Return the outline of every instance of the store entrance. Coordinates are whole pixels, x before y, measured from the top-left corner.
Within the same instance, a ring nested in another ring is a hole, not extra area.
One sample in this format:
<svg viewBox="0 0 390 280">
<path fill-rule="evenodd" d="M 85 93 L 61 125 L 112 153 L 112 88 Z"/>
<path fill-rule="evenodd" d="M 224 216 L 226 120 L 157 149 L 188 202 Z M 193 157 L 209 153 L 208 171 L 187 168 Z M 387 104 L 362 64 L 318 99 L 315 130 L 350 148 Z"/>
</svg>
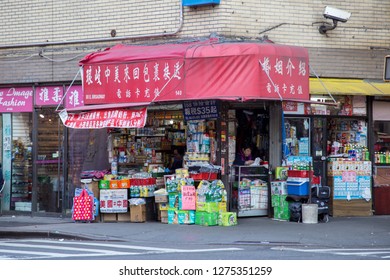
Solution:
<svg viewBox="0 0 390 280">
<path fill-rule="evenodd" d="M 37 156 L 36 160 L 37 180 L 36 184 L 37 188 L 37 212 L 47 212 L 62 213 L 62 192 L 64 187 L 63 170 L 63 127 L 58 115 L 54 110 L 54 108 L 42 108 L 37 110 Z"/>
<path fill-rule="evenodd" d="M 260 157 L 261 161 L 268 161 L 269 155 L 268 153 L 270 148 L 269 145 L 269 112 L 265 109 L 237 109 L 236 112 L 237 121 L 236 144 L 236 151 L 239 152 L 243 147 L 248 145 L 252 147 L 252 158 Z"/>
<path fill-rule="evenodd" d="M 237 211 L 237 217 L 262 216 L 267 216 L 269 208 L 268 205 L 268 186 L 269 181 L 268 174 L 268 164 L 264 164 L 269 161 L 269 153 L 271 148 L 269 144 L 269 112 L 264 108 L 256 109 L 236 109 L 234 113 L 229 113 L 231 120 L 235 125 L 229 124 L 229 135 L 235 135 L 236 144 L 233 145 L 229 136 L 229 148 L 235 148 L 234 156 L 229 154 L 231 165 L 229 181 L 230 211 Z M 234 127 L 236 132 L 230 131 Z M 248 148 L 252 152 L 248 155 Z M 233 120 L 233 115 L 236 120 Z M 258 158 L 262 159 L 259 162 Z"/>
<path fill-rule="evenodd" d="M 312 133 L 311 137 L 312 141 L 312 149 L 311 153 L 313 158 L 313 167 L 314 175 L 320 177 L 322 185 L 327 185 L 327 178 L 326 174 L 327 166 L 326 161 L 327 163 L 327 156 L 330 152 L 326 150 L 329 146 L 327 142 L 328 137 L 327 132 L 327 123 L 326 118 L 322 117 L 313 117 L 312 122 Z"/>
</svg>

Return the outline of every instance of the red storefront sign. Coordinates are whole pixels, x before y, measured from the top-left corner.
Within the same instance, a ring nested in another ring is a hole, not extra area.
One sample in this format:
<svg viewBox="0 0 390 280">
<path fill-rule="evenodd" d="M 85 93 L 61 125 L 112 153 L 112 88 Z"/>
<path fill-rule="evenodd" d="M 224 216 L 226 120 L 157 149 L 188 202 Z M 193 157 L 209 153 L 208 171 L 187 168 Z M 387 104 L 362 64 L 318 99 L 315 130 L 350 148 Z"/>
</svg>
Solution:
<svg viewBox="0 0 390 280">
<path fill-rule="evenodd" d="M 183 60 L 159 60 L 159 61 L 139 63 L 131 63 L 112 65 L 108 64 L 94 65 L 89 65 L 84 68 L 84 88 L 86 91 L 84 98 L 86 104 L 121 103 L 132 101 L 135 102 L 151 102 L 156 100 L 161 92 L 163 92 L 164 100 L 176 100 L 178 96 L 183 96 L 183 83 L 181 83 L 183 78 L 180 71 L 183 65 Z"/>
<path fill-rule="evenodd" d="M 78 129 L 96 129 L 113 127 L 118 128 L 140 128 L 145 126 L 147 114 L 147 108 L 138 109 L 113 109 L 97 110 L 79 113 L 66 113 L 66 111 L 62 111 L 60 114 L 63 123 L 66 127 Z"/>
<path fill-rule="evenodd" d="M 83 66 L 83 85 L 85 100 L 85 104 L 132 103 L 183 100 L 212 99 L 243 100 L 262 99 L 291 100 L 309 100 L 309 82 L 308 53 L 306 48 L 273 44 L 251 43 L 221 43 L 208 41 L 183 44 L 172 44 L 152 46 L 129 46 L 119 45 L 103 51 L 90 54 L 79 63 Z"/>
</svg>

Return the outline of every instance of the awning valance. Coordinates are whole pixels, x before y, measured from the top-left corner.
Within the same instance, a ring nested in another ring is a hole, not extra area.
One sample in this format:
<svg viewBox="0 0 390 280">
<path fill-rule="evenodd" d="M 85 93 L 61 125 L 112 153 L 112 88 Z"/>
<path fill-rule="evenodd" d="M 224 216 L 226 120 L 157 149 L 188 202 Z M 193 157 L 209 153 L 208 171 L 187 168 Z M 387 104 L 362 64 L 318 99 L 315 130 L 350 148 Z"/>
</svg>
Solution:
<svg viewBox="0 0 390 280">
<path fill-rule="evenodd" d="M 355 79 L 342 79 L 320 78 L 310 78 L 310 94 L 328 94 L 328 90 L 331 95 L 358 95 L 377 96 L 390 95 L 390 83 L 387 83 L 379 81 L 371 81 Z"/>
<path fill-rule="evenodd" d="M 308 53 L 306 49 L 301 47 L 264 43 L 243 42 L 227 43 L 222 43 L 212 40 L 207 41 L 176 44 L 170 44 L 142 46 L 130 46 L 118 45 L 106 50 L 89 54 L 80 63 L 83 67 L 83 83 L 85 104 L 133 103 L 211 99 L 239 100 L 241 101 L 257 99 L 282 100 L 309 100 L 309 82 Z"/>
</svg>

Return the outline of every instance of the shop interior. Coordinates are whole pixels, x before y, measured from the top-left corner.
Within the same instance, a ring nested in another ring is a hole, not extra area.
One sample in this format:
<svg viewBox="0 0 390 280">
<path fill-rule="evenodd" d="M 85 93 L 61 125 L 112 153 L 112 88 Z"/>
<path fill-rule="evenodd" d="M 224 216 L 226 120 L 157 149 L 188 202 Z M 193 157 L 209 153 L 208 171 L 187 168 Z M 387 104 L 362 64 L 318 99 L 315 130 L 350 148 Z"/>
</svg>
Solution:
<svg viewBox="0 0 390 280">
<path fill-rule="evenodd" d="M 375 152 L 374 165 L 374 179 L 373 194 L 375 214 L 378 215 L 390 215 L 390 204 L 388 203 L 390 200 L 390 121 L 374 121 L 375 140 L 374 147 Z"/>
</svg>

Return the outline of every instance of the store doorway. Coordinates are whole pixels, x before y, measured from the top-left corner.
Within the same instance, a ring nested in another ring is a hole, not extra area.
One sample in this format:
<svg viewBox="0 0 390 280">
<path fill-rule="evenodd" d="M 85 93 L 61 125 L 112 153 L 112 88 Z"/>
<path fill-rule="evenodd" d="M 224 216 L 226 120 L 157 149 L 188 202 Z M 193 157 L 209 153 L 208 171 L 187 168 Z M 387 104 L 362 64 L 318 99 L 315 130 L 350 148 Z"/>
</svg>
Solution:
<svg viewBox="0 0 390 280">
<path fill-rule="evenodd" d="M 59 115 L 55 112 L 54 108 L 42 108 L 36 110 L 37 118 L 37 124 L 36 165 L 37 180 L 36 184 L 37 188 L 37 211 L 40 212 L 62 213 L 62 195 L 64 187 L 63 166 L 63 149 L 64 145 L 63 141 L 64 137 L 63 133 L 64 131 Z"/>
<path fill-rule="evenodd" d="M 312 152 L 311 152 L 313 159 L 313 167 L 314 175 L 320 177 L 322 185 L 327 185 L 327 175 L 326 171 L 327 169 L 327 155 L 329 154 L 328 147 L 331 145 L 328 143 L 327 126 L 327 119 L 324 117 L 312 117 L 312 136 L 311 134 L 312 141 Z"/>
<path fill-rule="evenodd" d="M 237 121 L 236 144 L 236 151 L 240 151 L 242 147 L 249 144 L 252 148 L 252 154 L 254 158 L 259 157 L 264 161 L 268 161 L 269 155 L 268 153 L 270 149 L 269 142 L 269 112 L 265 109 L 237 109 L 236 112 Z"/>
</svg>

